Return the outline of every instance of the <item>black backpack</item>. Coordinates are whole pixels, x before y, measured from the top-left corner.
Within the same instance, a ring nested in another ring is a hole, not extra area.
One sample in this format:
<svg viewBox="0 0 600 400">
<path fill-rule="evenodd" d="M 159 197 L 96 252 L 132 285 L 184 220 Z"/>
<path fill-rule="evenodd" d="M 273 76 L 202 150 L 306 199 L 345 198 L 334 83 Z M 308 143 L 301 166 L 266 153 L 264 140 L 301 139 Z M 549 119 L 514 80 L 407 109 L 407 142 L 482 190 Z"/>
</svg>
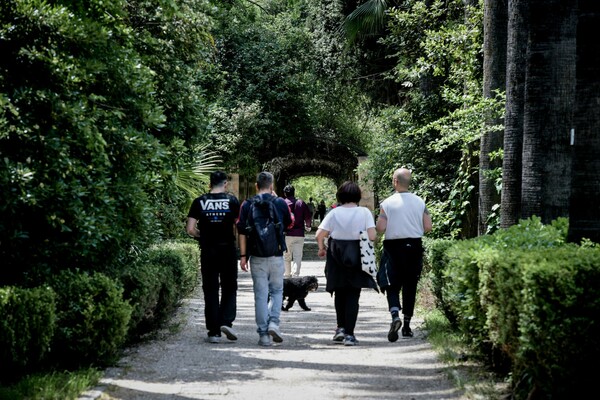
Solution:
<svg viewBox="0 0 600 400">
<path fill-rule="evenodd" d="M 279 218 L 274 202 L 275 197 L 271 197 L 264 199 L 260 196 L 256 196 L 251 200 L 246 227 L 249 249 L 249 254 L 258 257 L 270 257 L 280 254 L 286 250 L 285 241 L 283 235 L 283 225 Z"/>
</svg>

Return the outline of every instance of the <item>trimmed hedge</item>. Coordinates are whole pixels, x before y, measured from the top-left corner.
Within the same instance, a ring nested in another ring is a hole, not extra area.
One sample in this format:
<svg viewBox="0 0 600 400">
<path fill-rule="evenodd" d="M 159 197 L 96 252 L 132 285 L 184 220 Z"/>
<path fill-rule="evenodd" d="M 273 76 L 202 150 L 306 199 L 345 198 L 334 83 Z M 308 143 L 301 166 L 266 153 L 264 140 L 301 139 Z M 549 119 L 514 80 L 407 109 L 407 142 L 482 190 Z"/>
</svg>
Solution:
<svg viewBox="0 0 600 400">
<path fill-rule="evenodd" d="M 448 262 L 447 249 L 457 242 L 453 240 L 439 239 L 432 240 L 425 238 L 424 243 L 425 253 L 424 262 L 426 270 L 431 274 L 431 280 L 432 288 L 436 301 L 436 306 L 441 310 L 452 326 L 456 328 L 457 320 L 456 316 L 446 301 L 443 293 L 443 289 L 448 278 L 444 275 Z"/>
<path fill-rule="evenodd" d="M 157 264 L 167 267 L 173 271 L 173 275 L 177 289 L 177 300 L 179 301 L 186 296 L 191 293 L 198 283 L 199 275 L 199 245 L 195 242 L 169 241 L 165 241 L 159 245 L 152 247 L 149 256 L 151 262 Z"/>
<path fill-rule="evenodd" d="M 0 288 L 0 350 L 0 375 L 3 380 L 9 380 L 25 372 L 29 372 L 47 355 L 56 326 L 56 317 L 55 313 L 56 295 L 50 287 L 43 287 L 28 289 L 13 287 Z"/>
<path fill-rule="evenodd" d="M 128 325 L 131 313 L 131 307 L 128 302 L 123 299 L 123 290 L 118 282 L 100 273 L 84 273 L 68 271 L 63 271 L 51 279 L 51 285 L 57 294 L 57 329 L 53 338 L 51 354 L 53 364 L 63 367 L 98 366 L 106 366 L 114 361 L 126 338 Z"/>
<path fill-rule="evenodd" d="M 564 398 L 590 389 L 592 380 L 590 366 L 592 361 L 600 356 L 600 331 L 597 320 L 600 307 L 600 248 L 564 244 L 567 230 L 564 219 L 544 227 L 536 217 L 508 229 L 472 240 L 458 241 L 451 245 L 446 241 L 428 243 L 427 257 L 434 275 L 434 290 L 444 311 L 457 321 L 456 326 L 498 371 L 511 373 L 515 398 Z"/>
<path fill-rule="evenodd" d="M 158 325 L 158 319 L 156 316 L 159 299 L 164 281 L 160 266 L 144 262 L 139 262 L 131 266 L 127 267 L 120 278 L 123 283 L 124 289 L 124 297 L 133 305 L 129 328 L 128 337 L 136 337 L 151 330 Z"/>
<path fill-rule="evenodd" d="M 488 318 L 481 302 L 480 280 L 484 279 L 483 284 L 493 289 L 496 271 L 490 268 L 484 269 L 483 266 L 493 264 L 494 257 L 508 258 L 515 250 L 526 249 L 533 251 L 537 249 L 557 247 L 564 245 L 568 228 L 566 219 L 559 219 L 550 225 L 543 225 L 539 218 L 533 217 L 507 229 L 498 231 L 492 235 L 486 235 L 474 239 L 457 241 L 439 240 L 429 242 L 426 255 L 433 274 L 433 290 L 441 307 L 448 319 L 471 337 L 476 345 L 481 346 L 483 351 L 489 351 L 487 322 Z M 509 268 L 508 275 L 515 268 Z M 482 270 L 488 271 L 481 275 Z M 488 277 L 485 273 L 493 275 Z"/>
<path fill-rule="evenodd" d="M 0 379 L 7 382 L 26 373 L 51 368 L 72 368 L 90 366 L 105 366 L 114 362 L 126 340 L 135 341 L 141 335 L 159 327 L 172 313 L 181 300 L 197 286 L 199 275 L 199 248 L 195 242 L 166 242 L 154 246 L 117 278 L 111 278 L 101 273 L 90 273 L 78 271 L 63 271 L 51 278 L 47 287 L 33 288 L 3 287 L 0 291 Z"/>
<path fill-rule="evenodd" d="M 520 309 L 518 351 L 515 357 L 515 375 L 520 379 L 522 398 L 531 392 L 535 394 L 535 398 L 586 398 L 596 387 L 596 371 L 593 367 L 600 356 L 600 265 L 600 248 L 578 248 L 574 245 L 563 248 L 552 249 L 531 253 L 524 257 L 522 305 Z"/>
<path fill-rule="evenodd" d="M 138 337 L 159 327 L 171 314 L 180 301 L 197 286 L 199 274 L 199 249 L 197 244 L 174 241 L 162 243 L 151 248 L 145 257 L 125 270 L 120 278 L 125 288 L 124 295 L 133 306 L 130 328 L 129 339 L 134 342 Z"/>
</svg>

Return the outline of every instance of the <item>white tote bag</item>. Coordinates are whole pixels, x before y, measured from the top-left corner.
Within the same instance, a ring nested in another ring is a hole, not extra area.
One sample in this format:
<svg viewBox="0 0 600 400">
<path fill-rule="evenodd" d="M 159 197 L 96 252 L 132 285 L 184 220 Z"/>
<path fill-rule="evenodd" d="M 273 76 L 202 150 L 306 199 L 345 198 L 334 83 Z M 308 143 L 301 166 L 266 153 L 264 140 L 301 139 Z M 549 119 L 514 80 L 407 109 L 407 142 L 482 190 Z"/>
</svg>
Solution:
<svg viewBox="0 0 600 400">
<path fill-rule="evenodd" d="M 375 249 L 373 243 L 368 237 L 367 231 L 360 231 L 360 241 L 361 263 L 362 270 L 370 275 L 375 279 L 377 272 L 376 264 Z"/>
</svg>

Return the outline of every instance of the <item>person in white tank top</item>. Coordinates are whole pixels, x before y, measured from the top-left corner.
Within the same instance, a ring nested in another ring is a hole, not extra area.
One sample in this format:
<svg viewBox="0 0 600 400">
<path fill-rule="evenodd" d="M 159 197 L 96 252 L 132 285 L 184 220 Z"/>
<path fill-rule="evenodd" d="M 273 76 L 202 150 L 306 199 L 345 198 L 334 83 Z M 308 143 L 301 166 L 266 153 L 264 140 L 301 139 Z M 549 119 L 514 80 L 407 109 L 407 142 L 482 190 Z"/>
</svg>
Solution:
<svg viewBox="0 0 600 400">
<path fill-rule="evenodd" d="M 422 258 L 423 250 L 421 239 L 424 234 L 432 230 L 432 221 L 424 201 L 418 196 L 409 192 L 411 177 L 411 171 L 406 168 L 398 168 L 393 175 L 393 182 L 395 193 L 383 201 L 380 206 L 380 213 L 376 225 L 377 232 L 385 234 L 384 252 L 391 262 L 382 264 L 380 268 L 386 279 L 384 284 L 380 283 L 381 290 L 385 291 L 392 320 L 388 334 L 388 341 L 393 342 L 398 341 L 398 332 L 402 326 L 402 337 L 412 337 L 413 333 L 410 327 L 410 321 L 413 315 L 416 298 L 416 291 L 422 268 Z M 404 323 L 399 319 L 399 311 L 403 309 Z M 400 292 L 402 292 L 402 301 L 404 308 L 400 305 Z"/>
</svg>

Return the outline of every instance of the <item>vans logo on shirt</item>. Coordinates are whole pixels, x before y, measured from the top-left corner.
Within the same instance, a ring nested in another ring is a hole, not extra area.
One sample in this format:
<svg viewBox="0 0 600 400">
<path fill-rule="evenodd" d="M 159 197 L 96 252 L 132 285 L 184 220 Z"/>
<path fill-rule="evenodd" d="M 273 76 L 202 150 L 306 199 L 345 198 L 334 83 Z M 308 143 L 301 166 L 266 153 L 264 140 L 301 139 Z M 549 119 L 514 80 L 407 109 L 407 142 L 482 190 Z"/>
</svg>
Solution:
<svg viewBox="0 0 600 400">
<path fill-rule="evenodd" d="M 227 199 L 209 199 L 205 200 L 200 200 L 202 210 L 205 211 L 229 211 L 229 200 Z"/>
</svg>

